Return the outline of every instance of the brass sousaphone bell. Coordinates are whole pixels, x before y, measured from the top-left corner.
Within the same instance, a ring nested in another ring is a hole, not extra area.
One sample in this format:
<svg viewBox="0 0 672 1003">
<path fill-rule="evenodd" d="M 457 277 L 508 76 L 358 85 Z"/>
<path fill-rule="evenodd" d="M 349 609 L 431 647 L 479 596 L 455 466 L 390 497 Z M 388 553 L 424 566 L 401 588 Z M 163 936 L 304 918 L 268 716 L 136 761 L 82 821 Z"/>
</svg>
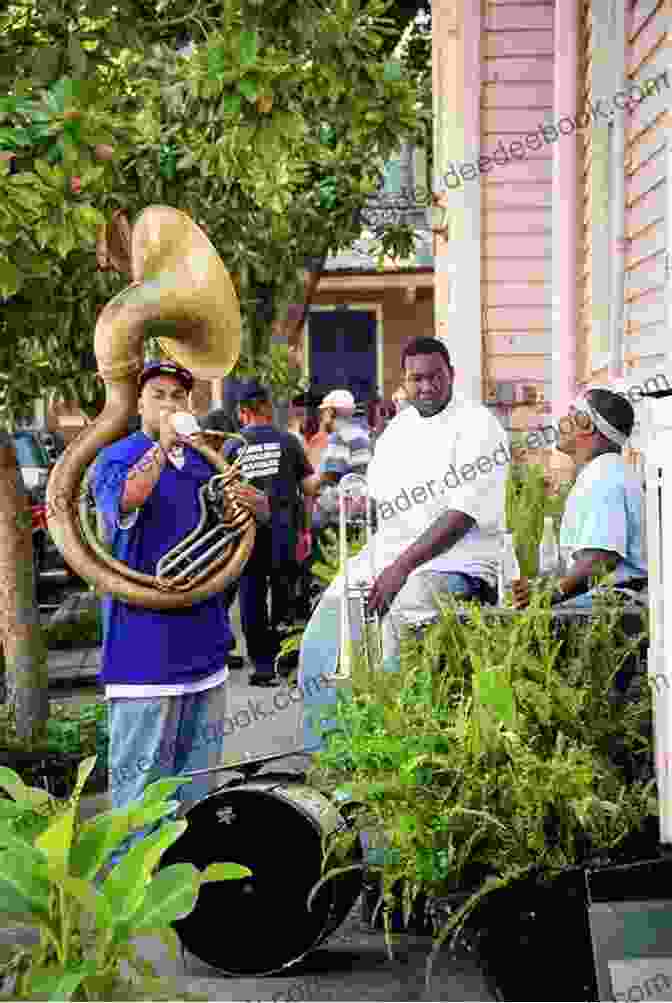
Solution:
<svg viewBox="0 0 672 1003">
<path fill-rule="evenodd" d="M 106 400 L 102 413 L 75 438 L 54 467 L 47 486 L 48 527 L 56 545 L 72 569 L 102 594 L 110 594 L 134 606 L 158 609 L 185 608 L 219 593 L 240 576 L 251 552 L 256 532 L 253 516 L 232 498 L 228 488 L 241 477 L 238 463 L 230 464 L 214 449 L 204 444 L 192 445 L 218 472 L 201 491 L 202 525 L 209 537 L 200 543 L 193 532 L 174 551 L 189 546 L 201 554 L 188 570 L 171 579 L 140 573 L 112 557 L 98 537 L 90 505 L 89 479 L 92 466 L 100 450 L 128 434 L 128 421 L 137 414 L 138 378 L 144 366 L 144 343 L 148 323 L 164 332 L 157 338 L 164 354 L 202 379 L 220 379 L 233 369 L 240 353 L 241 323 L 239 303 L 229 273 L 205 234 L 186 214 L 169 206 L 149 206 L 138 217 L 131 234 L 132 283 L 112 299 L 101 312 L 95 328 L 94 347 L 98 370 L 105 384 Z M 206 507 L 217 506 L 221 521 L 217 547 L 210 546 L 215 530 L 206 517 Z M 216 552 L 205 568 L 201 560 L 205 548 Z"/>
</svg>

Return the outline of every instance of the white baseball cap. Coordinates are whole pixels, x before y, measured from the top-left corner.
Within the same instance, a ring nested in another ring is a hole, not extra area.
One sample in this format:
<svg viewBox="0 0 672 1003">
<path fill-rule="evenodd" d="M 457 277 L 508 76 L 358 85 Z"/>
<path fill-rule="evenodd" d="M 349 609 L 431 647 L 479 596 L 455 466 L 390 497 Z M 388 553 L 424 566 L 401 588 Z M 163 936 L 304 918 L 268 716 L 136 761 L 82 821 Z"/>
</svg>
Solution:
<svg viewBox="0 0 672 1003">
<path fill-rule="evenodd" d="M 355 398 L 349 390 L 341 389 L 332 391 L 326 395 L 319 406 L 320 409 L 325 408 L 334 408 L 355 410 Z"/>
</svg>

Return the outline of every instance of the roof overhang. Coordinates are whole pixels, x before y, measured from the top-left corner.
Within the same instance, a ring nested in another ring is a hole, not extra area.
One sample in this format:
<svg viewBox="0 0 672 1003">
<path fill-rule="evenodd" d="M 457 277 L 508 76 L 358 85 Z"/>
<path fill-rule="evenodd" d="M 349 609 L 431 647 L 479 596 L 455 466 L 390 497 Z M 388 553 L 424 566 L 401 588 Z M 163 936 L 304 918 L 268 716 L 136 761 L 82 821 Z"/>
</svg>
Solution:
<svg viewBox="0 0 672 1003">
<path fill-rule="evenodd" d="M 407 301 L 414 303 L 418 289 L 434 289 L 434 270 L 429 268 L 425 270 L 417 270 L 406 272 L 393 271 L 359 272 L 327 272 L 322 274 L 317 290 L 316 298 L 326 294 L 345 291 L 352 292 L 371 292 L 398 289 L 402 291 Z"/>
</svg>

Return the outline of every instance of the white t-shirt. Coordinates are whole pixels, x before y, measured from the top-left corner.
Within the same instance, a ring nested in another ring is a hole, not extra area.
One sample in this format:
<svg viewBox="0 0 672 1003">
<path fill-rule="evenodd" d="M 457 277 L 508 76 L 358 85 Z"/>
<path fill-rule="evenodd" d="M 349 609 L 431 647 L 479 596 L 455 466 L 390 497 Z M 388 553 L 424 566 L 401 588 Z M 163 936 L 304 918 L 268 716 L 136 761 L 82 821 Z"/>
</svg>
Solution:
<svg viewBox="0 0 672 1003">
<path fill-rule="evenodd" d="M 496 585 L 501 530 L 505 520 L 505 488 L 508 469 L 508 438 L 497 418 L 484 406 L 456 393 L 451 402 L 441 413 L 429 418 L 422 417 L 414 407 L 407 407 L 391 421 L 380 438 L 366 473 L 370 492 L 377 502 L 378 531 L 372 541 L 376 575 L 388 566 L 441 516 L 451 509 L 472 516 L 476 524 L 457 544 L 421 567 L 423 571 L 460 572 L 483 578 L 492 585 Z M 360 574 L 370 578 L 370 557 L 367 548 L 348 565 L 353 580 Z M 332 583 L 331 594 L 341 592 L 341 577 Z"/>
</svg>

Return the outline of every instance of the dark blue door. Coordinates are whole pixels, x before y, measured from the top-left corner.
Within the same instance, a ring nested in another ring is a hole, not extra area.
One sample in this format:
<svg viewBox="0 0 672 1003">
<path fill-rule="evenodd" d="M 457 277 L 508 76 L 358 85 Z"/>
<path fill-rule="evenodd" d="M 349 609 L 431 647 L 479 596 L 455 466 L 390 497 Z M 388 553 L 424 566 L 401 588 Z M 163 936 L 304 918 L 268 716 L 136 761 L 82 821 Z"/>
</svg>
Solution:
<svg viewBox="0 0 672 1003">
<path fill-rule="evenodd" d="M 376 316 L 373 311 L 348 309 L 311 311 L 308 318 L 310 379 L 312 392 L 321 396 L 334 389 L 350 389 L 358 404 L 375 398 L 377 390 Z"/>
</svg>

